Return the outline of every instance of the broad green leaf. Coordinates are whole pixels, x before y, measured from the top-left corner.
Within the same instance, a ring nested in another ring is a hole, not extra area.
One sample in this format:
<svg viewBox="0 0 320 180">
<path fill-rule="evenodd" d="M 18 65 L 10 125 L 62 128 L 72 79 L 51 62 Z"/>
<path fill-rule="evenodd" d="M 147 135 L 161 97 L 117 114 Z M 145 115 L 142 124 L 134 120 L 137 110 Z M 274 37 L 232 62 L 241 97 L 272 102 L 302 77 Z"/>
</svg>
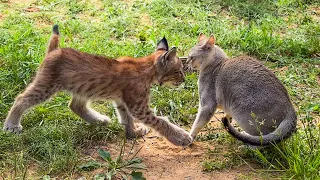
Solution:
<svg viewBox="0 0 320 180">
<path fill-rule="evenodd" d="M 137 169 L 146 169 L 147 168 L 145 164 L 143 163 L 133 163 L 135 164 L 131 164 L 125 167 L 128 167 L 126 168 Z"/>
<path fill-rule="evenodd" d="M 142 159 L 138 157 L 131 159 L 128 163 L 128 164 L 141 163 L 142 161 Z"/>
<path fill-rule="evenodd" d="M 130 174 L 132 178 L 132 180 L 145 180 L 147 179 L 143 177 L 143 173 L 142 172 L 138 172 L 134 171 Z"/>
<path fill-rule="evenodd" d="M 99 148 L 98 153 L 102 159 L 103 158 L 105 161 L 110 161 L 108 162 L 112 161 L 111 156 L 109 152 L 102 149 L 100 149 Z"/>
<path fill-rule="evenodd" d="M 94 161 L 90 161 L 85 164 L 78 166 L 79 169 L 88 171 L 96 169 L 102 166 L 102 164 L 98 162 Z"/>
</svg>

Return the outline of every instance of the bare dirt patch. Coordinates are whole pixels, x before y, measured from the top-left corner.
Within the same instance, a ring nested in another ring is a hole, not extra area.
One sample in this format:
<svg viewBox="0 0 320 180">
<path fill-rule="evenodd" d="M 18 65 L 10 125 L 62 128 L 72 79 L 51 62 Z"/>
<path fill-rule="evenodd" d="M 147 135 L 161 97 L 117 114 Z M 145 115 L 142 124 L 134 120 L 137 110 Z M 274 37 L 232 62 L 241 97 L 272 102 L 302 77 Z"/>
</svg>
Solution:
<svg viewBox="0 0 320 180">
<path fill-rule="evenodd" d="M 314 20 L 319 21 L 320 21 L 320 7 L 318 6 L 312 6 L 310 7 L 309 7 L 308 11 L 311 15 Z"/>
<path fill-rule="evenodd" d="M 132 154 L 141 148 L 137 156 L 143 159 L 143 162 L 147 165 L 147 169 L 142 171 L 147 180 L 169 179 L 184 180 L 204 180 L 217 179 L 222 180 L 241 179 L 250 177 L 250 179 L 263 179 L 247 165 L 243 165 L 232 168 L 227 168 L 221 171 L 203 172 L 202 163 L 207 157 L 206 153 L 209 149 L 213 149 L 216 145 L 206 141 L 200 142 L 194 142 L 194 144 L 186 148 L 175 146 L 170 143 L 164 138 L 154 132 L 150 132 L 144 139 L 139 139 L 134 147 L 133 151 L 125 154 L 125 156 Z M 101 148 L 110 152 L 112 157 L 115 158 L 119 156 L 120 147 L 116 142 L 105 146 L 95 147 L 89 150 L 86 154 L 98 160 L 97 150 Z M 96 174 L 103 171 L 101 169 L 91 172 L 78 174 L 76 178 L 85 177 L 90 179 Z M 127 152 L 129 150 L 132 142 L 128 141 L 126 145 Z M 213 125 L 215 126 L 220 123 L 213 119 Z M 254 168 L 258 165 L 252 164 Z M 221 118 L 222 114 L 217 118 Z"/>
<path fill-rule="evenodd" d="M 27 8 L 24 10 L 27 12 L 39 12 L 40 10 L 40 8 L 31 6 Z"/>
<path fill-rule="evenodd" d="M 142 171 L 146 180 L 172 179 L 183 180 L 202 180 L 219 179 L 224 180 L 239 179 L 242 177 L 253 177 L 250 179 L 262 179 L 257 177 L 257 174 L 252 171 L 248 166 L 244 165 L 235 168 L 227 169 L 220 171 L 206 172 L 202 171 L 201 163 L 205 159 L 207 148 L 214 145 L 210 144 L 207 142 L 195 142 L 191 147 L 185 148 L 179 147 L 172 145 L 161 137 L 156 136 L 154 133 L 150 133 L 150 137 L 146 137 L 145 140 L 139 139 L 137 145 L 134 149 L 135 151 L 141 148 L 141 149 L 137 156 L 142 158 L 144 163 L 147 165 L 147 169 Z M 111 144 L 107 146 L 99 147 L 110 152 L 113 159 L 119 155 L 120 147 L 116 144 Z M 94 175 L 103 171 L 101 168 L 92 172 L 82 174 L 78 174 L 76 178 L 85 177 L 88 179 L 92 178 Z M 93 159 L 99 158 L 95 151 L 99 148 L 96 147 L 92 155 Z"/>
<path fill-rule="evenodd" d="M 143 147 L 138 154 L 139 157 L 142 157 L 145 163 L 149 167 L 144 172 L 145 177 L 149 180 L 166 179 L 186 179 L 190 180 L 207 179 L 233 179 L 237 178 L 240 174 L 244 173 L 245 174 L 251 172 L 245 167 L 237 168 L 223 171 L 219 172 L 203 172 L 202 169 L 201 162 L 205 159 L 207 148 L 213 146 L 207 142 L 195 142 L 191 147 L 185 148 L 175 146 L 171 144 L 167 141 L 162 138 L 146 138 L 146 142 L 143 142 Z"/>
<path fill-rule="evenodd" d="M 279 75 L 284 76 L 286 72 L 287 70 L 288 72 L 288 66 L 283 66 L 283 67 L 275 69 L 276 70 L 272 70 L 274 71 L 272 72 L 279 73 Z"/>
<path fill-rule="evenodd" d="M 150 16 L 147 14 L 145 13 L 141 15 L 141 24 L 145 26 L 152 26 L 152 22 Z"/>
</svg>

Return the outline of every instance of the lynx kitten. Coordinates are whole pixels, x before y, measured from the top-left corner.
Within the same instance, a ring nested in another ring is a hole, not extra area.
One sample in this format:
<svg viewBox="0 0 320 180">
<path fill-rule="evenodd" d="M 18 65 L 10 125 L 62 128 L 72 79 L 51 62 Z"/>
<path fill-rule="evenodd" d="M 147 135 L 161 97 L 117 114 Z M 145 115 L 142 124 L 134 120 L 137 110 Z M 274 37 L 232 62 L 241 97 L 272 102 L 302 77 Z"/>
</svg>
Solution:
<svg viewBox="0 0 320 180">
<path fill-rule="evenodd" d="M 122 57 L 117 60 L 101 56 L 94 55 L 68 48 L 58 48 L 59 40 L 59 36 L 58 25 L 53 26 L 53 33 L 48 48 L 47 54 L 33 81 L 22 94 L 18 95 L 5 121 L 4 130 L 12 132 L 18 133 L 22 130 L 21 121 L 22 114 L 29 108 L 46 100 L 59 91 L 66 91 L 72 93 L 72 99 L 70 103 L 70 107 L 73 112 L 89 123 L 103 123 L 107 124 L 111 120 L 106 116 L 101 114 L 92 109 L 88 106 L 89 102 L 100 99 L 113 101 L 117 110 L 119 120 L 125 127 L 127 136 L 132 137 L 136 137 L 143 136 L 149 130 L 145 127 L 136 127 L 133 122 L 134 118 L 151 127 L 167 138 L 172 143 L 176 145 L 185 146 L 191 143 L 191 138 L 186 131 L 171 123 L 164 118 L 155 116 L 148 106 L 150 90 L 152 84 L 169 84 L 177 86 L 184 82 L 183 64 L 176 55 L 176 48 L 168 49 L 168 45 L 165 37 L 158 43 L 156 51 L 150 55 L 140 58 Z"/>
</svg>

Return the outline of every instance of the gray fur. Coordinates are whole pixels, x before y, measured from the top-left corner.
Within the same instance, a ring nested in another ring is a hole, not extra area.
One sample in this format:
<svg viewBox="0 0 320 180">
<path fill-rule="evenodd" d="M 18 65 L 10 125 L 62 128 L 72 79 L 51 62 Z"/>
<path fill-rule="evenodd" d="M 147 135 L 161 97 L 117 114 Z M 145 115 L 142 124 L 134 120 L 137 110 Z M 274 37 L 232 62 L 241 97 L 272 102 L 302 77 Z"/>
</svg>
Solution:
<svg viewBox="0 0 320 180">
<path fill-rule="evenodd" d="M 211 118 L 217 107 L 226 113 L 226 117 L 223 121 L 229 133 L 244 142 L 253 145 L 267 145 L 274 142 L 278 142 L 290 136 L 296 128 L 297 118 L 288 94 L 285 88 L 275 75 L 260 62 L 251 57 L 243 56 L 229 59 L 220 47 L 213 44 L 208 43 L 210 39 L 204 38 L 196 46 L 191 49 L 188 59 L 188 64 L 200 71 L 199 82 L 198 80 L 200 100 L 199 110 L 191 131 L 190 135 L 194 138 L 200 130 Z M 231 117 L 235 120 L 240 127 L 245 131 L 242 133 L 236 130 L 229 122 Z M 211 45 L 211 48 L 203 48 L 209 45 Z"/>
</svg>

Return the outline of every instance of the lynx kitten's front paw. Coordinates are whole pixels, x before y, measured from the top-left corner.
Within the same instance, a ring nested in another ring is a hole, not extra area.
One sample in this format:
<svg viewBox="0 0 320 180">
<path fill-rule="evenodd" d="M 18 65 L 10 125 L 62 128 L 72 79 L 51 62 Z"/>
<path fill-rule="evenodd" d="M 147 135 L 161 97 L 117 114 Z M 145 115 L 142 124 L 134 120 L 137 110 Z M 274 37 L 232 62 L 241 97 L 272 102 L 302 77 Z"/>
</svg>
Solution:
<svg viewBox="0 0 320 180">
<path fill-rule="evenodd" d="M 141 137 L 147 134 L 148 132 L 149 134 L 150 129 L 147 127 L 141 124 L 137 125 L 139 124 L 135 124 L 135 128 L 133 129 L 126 129 L 126 137 L 130 139 Z"/>
<path fill-rule="evenodd" d="M 7 131 L 13 133 L 20 134 L 22 130 L 22 126 L 20 124 L 16 125 L 15 124 L 5 123 L 4 127 L 3 128 L 4 131 Z"/>
<path fill-rule="evenodd" d="M 186 130 L 185 132 L 185 130 L 178 127 L 175 127 L 175 132 L 171 134 L 167 137 L 168 140 L 175 145 L 180 146 L 187 146 L 191 144 L 193 140 L 192 138 Z"/>
</svg>

